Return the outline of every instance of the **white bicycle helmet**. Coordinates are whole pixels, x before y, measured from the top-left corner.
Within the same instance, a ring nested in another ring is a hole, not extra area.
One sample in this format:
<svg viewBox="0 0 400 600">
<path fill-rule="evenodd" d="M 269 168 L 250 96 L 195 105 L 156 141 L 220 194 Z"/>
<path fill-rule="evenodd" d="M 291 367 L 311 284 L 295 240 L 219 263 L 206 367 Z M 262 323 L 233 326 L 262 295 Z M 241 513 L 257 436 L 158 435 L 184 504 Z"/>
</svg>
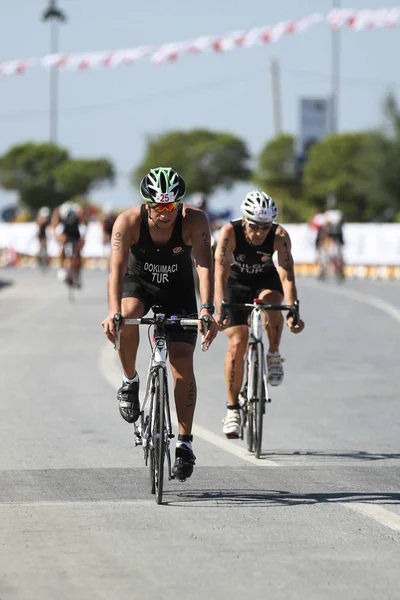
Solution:
<svg viewBox="0 0 400 600">
<path fill-rule="evenodd" d="M 242 213 L 244 217 L 252 221 L 264 223 L 271 223 L 277 217 L 278 211 L 275 202 L 264 191 L 254 190 L 247 194 L 241 206 Z"/>
<path fill-rule="evenodd" d="M 79 204 L 75 203 L 76 202 L 67 201 L 62 204 L 59 209 L 60 219 L 65 220 L 71 218 L 77 215 L 80 209 Z"/>
<path fill-rule="evenodd" d="M 50 216 L 51 212 L 49 207 L 45 206 L 44 206 L 39 209 L 38 214 L 39 217 L 47 218 Z"/>
</svg>

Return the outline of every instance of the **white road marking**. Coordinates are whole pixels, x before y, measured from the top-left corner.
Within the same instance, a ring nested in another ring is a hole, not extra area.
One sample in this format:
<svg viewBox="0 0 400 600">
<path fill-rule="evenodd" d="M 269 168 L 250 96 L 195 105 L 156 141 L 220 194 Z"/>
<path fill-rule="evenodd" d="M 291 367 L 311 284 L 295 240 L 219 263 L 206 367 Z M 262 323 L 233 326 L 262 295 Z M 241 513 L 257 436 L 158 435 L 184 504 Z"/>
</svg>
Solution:
<svg viewBox="0 0 400 600">
<path fill-rule="evenodd" d="M 393 512 L 377 504 L 372 504 L 351 502 L 349 503 L 340 503 L 341 505 L 354 511 L 362 514 L 395 531 L 400 531 L 400 515 Z"/>
<path fill-rule="evenodd" d="M 47 507 L 74 506 L 72 507 L 81 506 L 88 506 L 92 509 L 98 506 L 111 506 L 125 504 L 136 506 L 140 505 L 151 506 L 157 506 L 153 499 L 117 499 L 113 500 L 60 500 L 46 501 L 48 500 L 40 501 L 17 501 L 19 502 L 10 501 L 0 502 L 2 511 L 4 511 L 4 507 L 10 506 L 23 508 L 27 506 L 36 508 Z"/>
<path fill-rule="evenodd" d="M 257 459 L 242 448 L 216 434 L 209 430 L 198 425 L 194 425 L 193 430 L 194 435 L 215 446 L 247 462 L 259 467 L 279 467 L 278 463 L 263 458 Z M 122 376 L 116 360 L 116 354 L 112 347 L 110 341 L 101 349 L 100 360 L 100 368 L 103 375 L 112 387 L 115 389 L 121 384 Z M 170 410 L 175 418 L 176 418 L 172 405 Z"/>
<path fill-rule="evenodd" d="M 399 323 L 400 323 L 400 309 L 389 302 L 373 295 L 365 295 L 359 292 L 353 290 L 339 289 L 326 286 L 323 287 L 309 281 L 304 281 L 305 285 L 310 288 L 324 292 L 339 295 L 361 303 L 368 304 L 380 310 Z"/>
</svg>

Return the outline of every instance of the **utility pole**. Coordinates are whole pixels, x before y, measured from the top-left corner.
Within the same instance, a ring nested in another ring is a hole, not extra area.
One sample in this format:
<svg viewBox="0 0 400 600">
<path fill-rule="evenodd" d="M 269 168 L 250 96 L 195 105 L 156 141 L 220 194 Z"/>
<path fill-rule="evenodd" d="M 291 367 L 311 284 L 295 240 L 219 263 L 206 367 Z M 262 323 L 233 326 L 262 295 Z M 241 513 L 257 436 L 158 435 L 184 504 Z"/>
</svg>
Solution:
<svg viewBox="0 0 400 600">
<path fill-rule="evenodd" d="M 337 132 L 338 128 L 339 110 L 340 74 L 340 27 L 336 28 L 331 26 L 331 132 Z M 341 8 L 341 0 L 332 0 L 332 10 L 339 9 Z"/>
<path fill-rule="evenodd" d="M 42 20 L 46 22 L 50 22 L 50 54 L 56 54 L 59 52 L 59 24 L 66 21 L 66 14 L 58 8 L 57 0 L 49 0 L 47 9 L 42 13 Z M 59 73 L 58 67 L 54 65 L 50 67 L 50 90 L 49 113 L 49 132 L 50 142 L 57 143 L 58 133 L 58 91 L 59 83 L 58 79 Z"/>
<path fill-rule="evenodd" d="M 271 74 L 272 99 L 273 111 L 274 133 L 275 137 L 279 136 L 282 132 L 281 107 L 281 100 L 280 79 L 279 66 L 278 62 L 276 58 L 271 58 L 270 64 Z"/>
</svg>

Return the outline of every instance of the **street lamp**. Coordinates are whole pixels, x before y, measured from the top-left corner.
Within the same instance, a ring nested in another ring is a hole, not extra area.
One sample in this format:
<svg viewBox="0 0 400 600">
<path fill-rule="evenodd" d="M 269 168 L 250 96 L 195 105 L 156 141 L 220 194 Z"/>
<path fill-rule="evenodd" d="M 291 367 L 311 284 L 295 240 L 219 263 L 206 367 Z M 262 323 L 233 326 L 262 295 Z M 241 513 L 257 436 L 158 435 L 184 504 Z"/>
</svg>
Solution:
<svg viewBox="0 0 400 600">
<path fill-rule="evenodd" d="M 46 22 L 50 22 L 51 27 L 50 32 L 50 54 L 57 54 L 59 50 L 59 24 L 65 22 L 67 19 L 66 15 L 57 5 L 57 0 L 49 0 L 47 9 L 42 13 L 42 20 Z M 57 142 L 58 112 L 58 67 L 54 65 L 50 67 L 50 105 L 49 109 L 50 121 L 50 140 L 53 144 Z"/>
</svg>

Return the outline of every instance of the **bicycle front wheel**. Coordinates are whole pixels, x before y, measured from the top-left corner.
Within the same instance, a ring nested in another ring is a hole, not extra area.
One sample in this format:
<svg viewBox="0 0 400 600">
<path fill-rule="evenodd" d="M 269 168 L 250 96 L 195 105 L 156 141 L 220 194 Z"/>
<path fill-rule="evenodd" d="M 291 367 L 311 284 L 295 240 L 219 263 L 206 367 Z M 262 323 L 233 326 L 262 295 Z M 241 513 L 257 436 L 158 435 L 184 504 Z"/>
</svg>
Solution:
<svg viewBox="0 0 400 600">
<path fill-rule="evenodd" d="M 266 395 L 264 387 L 263 366 L 264 357 L 263 346 L 260 342 L 257 346 L 257 365 L 256 369 L 257 373 L 257 384 L 256 391 L 257 389 L 256 399 L 254 404 L 255 412 L 255 423 L 256 433 L 255 448 L 254 450 L 256 458 L 260 459 L 262 448 L 263 426 L 263 418 L 265 410 Z"/>
<path fill-rule="evenodd" d="M 155 384 L 156 384 L 155 397 L 155 424 L 153 433 L 154 455 L 155 481 L 155 485 L 156 501 L 158 505 L 162 503 L 164 475 L 165 443 L 165 376 L 164 369 L 160 367 L 157 372 Z"/>
<path fill-rule="evenodd" d="M 248 363 L 247 371 L 248 375 L 247 397 L 246 404 L 247 411 L 246 422 L 246 431 L 247 447 L 248 451 L 252 453 L 255 451 L 257 431 L 256 422 L 255 397 L 257 388 L 257 354 L 255 346 L 249 347 L 247 359 Z"/>
</svg>

